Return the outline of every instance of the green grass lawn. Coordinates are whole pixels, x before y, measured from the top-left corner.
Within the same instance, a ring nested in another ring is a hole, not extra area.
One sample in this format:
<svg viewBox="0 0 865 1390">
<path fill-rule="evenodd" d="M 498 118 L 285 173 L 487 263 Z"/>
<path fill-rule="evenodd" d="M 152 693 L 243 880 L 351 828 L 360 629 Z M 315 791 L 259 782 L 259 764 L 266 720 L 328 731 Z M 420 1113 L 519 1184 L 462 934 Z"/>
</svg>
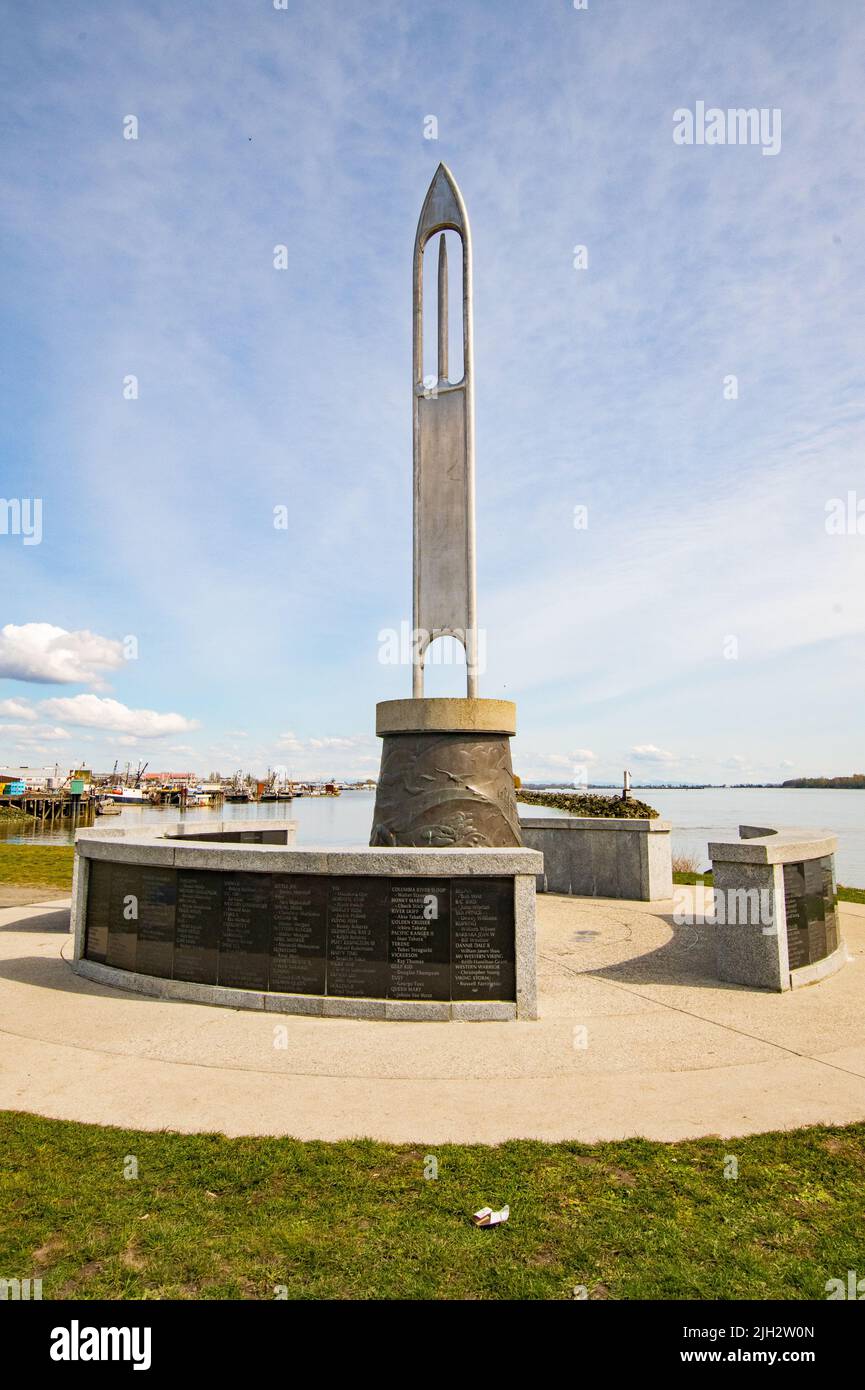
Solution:
<svg viewBox="0 0 865 1390">
<path fill-rule="evenodd" d="M 123 1131 L 0 1112 L 0 1277 L 42 1277 L 44 1298 L 274 1298 L 275 1286 L 285 1286 L 289 1298 L 571 1299 L 582 1285 L 590 1298 L 823 1299 L 826 1280 L 865 1268 L 865 1124 L 669 1145 L 638 1140 L 589 1146 L 516 1141 L 497 1146 L 395 1146 L 362 1140 L 335 1144 Z M 512 1210 L 508 1225 L 487 1231 L 473 1228 L 471 1211 L 508 1202 Z M 424 1179 L 427 1153 L 438 1159 L 438 1178 Z M 129 1155 L 138 1162 L 138 1178 L 123 1177 Z M 738 1161 L 738 1179 L 724 1177 L 730 1155 Z"/>
<path fill-rule="evenodd" d="M 74 850 L 72 846 L 43 846 L 28 844 L 0 844 L 0 884 L 16 887 L 28 887 L 60 889 L 65 888 L 71 889 Z"/>
</svg>

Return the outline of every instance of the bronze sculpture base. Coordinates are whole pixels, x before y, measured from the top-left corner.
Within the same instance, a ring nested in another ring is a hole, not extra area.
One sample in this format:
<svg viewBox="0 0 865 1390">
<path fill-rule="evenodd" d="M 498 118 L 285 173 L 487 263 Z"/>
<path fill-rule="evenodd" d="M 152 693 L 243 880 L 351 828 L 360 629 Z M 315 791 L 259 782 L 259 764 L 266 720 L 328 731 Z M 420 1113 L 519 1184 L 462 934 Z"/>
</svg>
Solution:
<svg viewBox="0 0 865 1390">
<path fill-rule="evenodd" d="M 521 841 L 509 743 L 513 725 L 513 706 L 497 700 L 421 700 L 386 702 L 378 706 L 378 733 L 384 738 L 370 846 L 517 848 Z"/>
</svg>

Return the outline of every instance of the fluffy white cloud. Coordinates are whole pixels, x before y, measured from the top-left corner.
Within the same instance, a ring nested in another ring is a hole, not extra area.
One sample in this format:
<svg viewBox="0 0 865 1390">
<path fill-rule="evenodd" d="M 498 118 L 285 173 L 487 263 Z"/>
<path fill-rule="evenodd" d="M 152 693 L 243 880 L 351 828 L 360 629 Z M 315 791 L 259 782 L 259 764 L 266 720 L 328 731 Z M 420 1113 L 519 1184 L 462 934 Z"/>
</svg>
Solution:
<svg viewBox="0 0 865 1390">
<path fill-rule="evenodd" d="M 652 744 L 643 744 L 632 747 L 630 751 L 632 756 L 637 759 L 652 762 L 675 762 L 680 760 L 676 754 Z"/>
<path fill-rule="evenodd" d="M 10 718 L 34 721 L 38 718 L 37 712 L 28 704 L 24 701 L 15 699 L 0 700 L 0 715 Z"/>
<path fill-rule="evenodd" d="M 30 623 L 22 625 L 6 624 L 0 631 L 0 677 L 11 679 L 44 683 L 85 683 L 99 687 L 104 685 L 101 672 L 120 667 L 124 659 L 122 643 L 85 630 L 70 631 L 45 623 Z"/>
<path fill-rule="evenodd" d="M 188 731 L 199 727 L 198 722 L 176 713 L 161 713 L 146 709 L 131 709 L 115 699 L 88 694 L 81 694 L 73 697 L 59 697 L 41 702 L 41 709 L 48 715 L 76 725 L 98 728 L 120 734 L 127 738 L 151 738 Z"/>
</svg>

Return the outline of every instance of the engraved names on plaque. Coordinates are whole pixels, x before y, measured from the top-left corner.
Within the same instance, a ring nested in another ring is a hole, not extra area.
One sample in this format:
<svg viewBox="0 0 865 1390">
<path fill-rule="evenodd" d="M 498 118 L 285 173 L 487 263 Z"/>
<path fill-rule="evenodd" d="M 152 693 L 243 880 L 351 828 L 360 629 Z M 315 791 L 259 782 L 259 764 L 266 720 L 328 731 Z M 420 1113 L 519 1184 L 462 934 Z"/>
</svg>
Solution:
<svg viewBox="0 0 865 1390">
<path fill-rule="evenodd" d="M 172 974 L 175 931 L 176 872 L 172 868 L 143 867 L 141 871 L 138 907 L 137 940 L 135 966 L 136 972 L 170 978 Z"/>
<path fill-rule="evenodd" d="M 223 882 L 222 928 L 219 941 L 218 984 L 228 987 L 265 990 L 268 986 L 270 944 L 271 877 L 265 874 L 237 872 L 225 874 Z"/>
<path fill-rule="evenodd" d="M 838 947 L 837 896 L 834 873 L 834 860 L 832 856 L 783 865 L 789 969 L 793 970 L 820 960 L 833 953 Z"/>
<path fill-rule="evenodd" d="M 135 972 L 138 928 L 138 906 L 142 892 L 142 867 L 137 865 L 112 865 L 108 903 L 108 941 L 105 962 L 108 966 Z"/>
<path fill-rule="evenodd" d="M 112 872 L 112 864 L 99 860 L 89 860 L 87 888 L 87 912 L 84 953 L 87 958 L 102 963 L 106 961 L 109 927 L 109 908 Z"/>
<path fill-rule="evenodd" d="M 367 877 L 332 877 L 330 881 L 328 908 L 328 953 L 327 994 L 348 997 L 386 997 L 388 985 L 388 942 L 390 879 Z"/>
<path fill-rule="evenodd" d="M 513 881 L 508 879 L 472 880 L 453 881 L 453 941 L 451 997 L 456 1000 L 515 999 L 515 944 L 513 898 Z"/>
<path fill-rule="evenodd" d="M 272 881 L 272 931 L 269 987 L 271 991 L 310 994 L 324 994 L 326 989 L 328 880 L 315 875 L 276 875 Z"/>
<path fill-rule="evenodd" d="M 450 885 L 447 881 L 427 882 L 393 879 L 390 890 L 390 918 L 389 957 L 390 971 L 389 998 L 407 1000 L 448 1000 L 450 995 Z"/>
<path fill-rule="evenodd" d="M 428 878 L 250 873 L 148 866 L 90 860 L 84 955 L 120 969 L 191 982 L 260 991 L 402 1000 L 515 1000 L 515 924 L 513 878 Z"/>
<path fill-rule="evenodd" d="M 176 916 L 173 978 L 196 983 L 213 984 L 217 982 L 219 941 L 222 919 L 222 874 L 204 871 L 182 870 L 177 875 Z"/>
</svg>

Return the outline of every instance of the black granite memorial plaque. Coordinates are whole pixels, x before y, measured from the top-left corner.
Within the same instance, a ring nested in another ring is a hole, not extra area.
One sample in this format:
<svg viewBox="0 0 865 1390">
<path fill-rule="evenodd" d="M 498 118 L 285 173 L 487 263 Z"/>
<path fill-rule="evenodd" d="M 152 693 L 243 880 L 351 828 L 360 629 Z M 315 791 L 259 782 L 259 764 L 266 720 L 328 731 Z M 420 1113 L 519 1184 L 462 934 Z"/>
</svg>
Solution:
<svg viewBox="0 0 865 1390">
<path fill-rule="evenodd" d="M 273 878 L 272 897 L 272 930 L 269 987 L 270 991 L 309 994 L 324 994 L 326 986 L 328 879 L 313 875 L 278 875 Z"/>
<path fill-rule="evenodd" d="M 141 870 L 136 967 L 137 972 L 168 978 L 172 976 L 175 929 L 175 910 L 177 873 L 173 868 L 145 867 Z"/>
<path fill-rule="evenodd" d="M 838 898 L 835 871 L 834 856 L 827 856 L 819 861 L 821 865 L 823 882 L 822 886 L 824 906 L 824 913 L 826 932 L 826 954 L 831 955 L 838 947 L 840 939 L 837 905 Z"/>
<path fill-rule="evenodd" d="M 838 947 L 838 932 L 833 859 L 829 856 L 824 858 L 783 865 L 789 969 L 793 970 L 823 959 Z"/>
<path fill-rule="evenodd" d="M 788 957 L 790 969 L 795 969 L 810 963 L 810 946 L 804 870 L 804 863 L 784 865 L 785 904 L 787 924 Z"/>
<path fill-rule="evenodd" d="M 122 969 L 198 983 L 253 990 L 401 1000 L 512 1000 L 516 997 L 513 879 L 424 879 L 250 873 L 168 868 L 90 861 L 84 955 Z M 835 921 L 831 860 L 808 873 L 807 866 L 788 866 L 788 931 L 791 943 L 791 966 L 808 961 L 813 950 L 826 950 Z"/>
<path fill-rule="evenodd" d="M 254 873 L 228 873 L 224 875 L 222 927 L 219 944 L 218 983 L 227 987 L 266 990 L 268 986 L 268 967 L 270 948 L 271 880 L 269 875 Z"/>
<path fill-rule="evenodd" d="M 173 978 L 201 984 L 213 984 L 217 983 L 218 950 L 222 921 L 222 900 L 223 874 L 214 871 L 179 870 L 177 876 Z"/>
<path fill-rule="evenodd" d="M 198 830 L 174 836 L 175 839 L 182 839 L 184 843 L 215 842 L 226 844 L 246 843 L 287 845 L 289 832 L 284 828 L 253 830 L 233 830 L 212 831 Z"/>
<path fill-rule="evenodd" d="M 120 862 L 112 865 L 111 888 L 109 898 L 109 929 L 106 962 L 109 966 L 129 971 L 135 971 L 138 928 L 138 918 L 142 893 L 142 866 Z"/>
<path fill-rule="evenodd" d="M 112 865 L 103 861 L 88 859 L 87 904 L 84 953 L 86 958 L 102 963 L 106 960 L 108 943 L 109 909 L 111 887 Z"/>
<path fill-rule="evenodd" d="M 514 884 L 512 879 L 456 879 L 452 887 L 452 933 L 451 997 L 455 1000 L 514 1000 L 516 987 L 515 954 Z"/>
<path fill-rule="evenodd" d="M 388 993 L 390 998 L 408 1000 L 447 1000 L 450 996 L 450 956 L 451 882 L 396 879 L 390 881 L 389 944 L 390 979 Z"/>
<path fill-rule="evenodd" d="M 388 940 L 390 880 L 370 877 L 337 877 L 329 879 L 327 994 L 340 996 L 386 998 L 388 984 Z"/>
</svg>

